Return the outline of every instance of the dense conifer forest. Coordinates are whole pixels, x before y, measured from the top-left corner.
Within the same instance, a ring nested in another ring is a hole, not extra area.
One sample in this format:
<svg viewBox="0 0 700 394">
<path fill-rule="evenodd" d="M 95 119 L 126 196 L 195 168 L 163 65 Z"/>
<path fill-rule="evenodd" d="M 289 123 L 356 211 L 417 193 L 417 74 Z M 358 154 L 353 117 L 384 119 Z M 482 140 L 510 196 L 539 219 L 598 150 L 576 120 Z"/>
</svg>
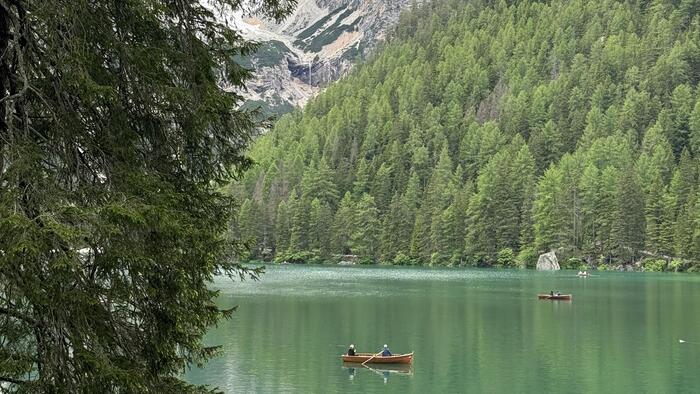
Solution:
<svg viewBox="0 0 700 394">
<path fill-rule="evenodd" d="M 700 148 L 700 0 L 614 1 L 508 1 L 452 0 L 429 2 L 406 13 L 382 49 L 375 56 L 315 99 L 304 109 L 284 117 L 250 149 L 256 165 L 229 190 L 243 201 L 232 231 L 250 246 L 246 259 L 309 262 L 332 261 L 342 255 L 356 255 L 362 261 L 402 264 L 533 265 L 539 253 L 555 249 L 570 267 L 585 264 L 601 267 L 643 261 L 642 269 L 687 269 L 700 260 L 700 189 L 698 183 Z"/>
</svg>

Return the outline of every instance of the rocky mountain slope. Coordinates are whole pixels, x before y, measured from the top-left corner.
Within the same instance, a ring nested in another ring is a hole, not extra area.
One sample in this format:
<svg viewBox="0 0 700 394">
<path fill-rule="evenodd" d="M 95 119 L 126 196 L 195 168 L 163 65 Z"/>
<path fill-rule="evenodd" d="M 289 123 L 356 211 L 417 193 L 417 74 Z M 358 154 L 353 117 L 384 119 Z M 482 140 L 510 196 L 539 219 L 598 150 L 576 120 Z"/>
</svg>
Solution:
<svg viewBox="0 0 700 394">
<path fill-rule="evenodd" d="M 325 86 L 347 73 L 354 63 L 368 53 L 397 21 L 401 10 L 409 6 L 409 0 L 300 0 L 296 10 L 291 16 L 279 24 L 274 21 L 248 17 L 244 14 L 226 15 L 227 20 L 241 30 L 246 38 L 262 43 L 257 55 L 243 61 L 256 69 L 256 78 L 249 83 L 249 104 L 260 104 L 266 113 L 286 113 L 296 106 L 302 106 Z"/>
</svg>

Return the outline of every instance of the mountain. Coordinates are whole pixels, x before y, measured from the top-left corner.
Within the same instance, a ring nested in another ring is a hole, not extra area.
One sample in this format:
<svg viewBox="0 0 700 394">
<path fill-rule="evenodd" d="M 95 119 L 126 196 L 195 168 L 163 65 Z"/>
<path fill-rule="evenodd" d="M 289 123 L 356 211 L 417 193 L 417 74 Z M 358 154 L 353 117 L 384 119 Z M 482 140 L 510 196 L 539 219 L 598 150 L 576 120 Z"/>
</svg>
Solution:
<svg viewBox="0 0 700 394">
<path fill-rule="evenodd" d="M 555 249 L 566 267 L 636 264 L 643 269 L 685 269 L 700 260 L 700 103 L 697 84 L 700 79 L 700 2 L 692 0 L 671 1 L 591 0 L 516 1 L 447 0 L 428 3 L 403 15 L 383 51 L 328 88 L 303 109 L 281 118 L 272 131 L 258 139 L 250 153 L 258 165 L 230 189 L 243 201 L 234 233 L 250 242 L 250 257 L 295 261 L 323 261 L 351 253 L 364 260 L 399 263 L 532 265 L 540 253 Z"/>
<path fill-rule="evenodd" d="M 384 38 L 387 31 L 395 24 L 402 9 L 408 8 L 409 0 L 300 0 L 293 14 L 279 24 L 269 20 L 247 17 L 241 12 L 226 16 L 241 31 L 245 38 L 261 43 L 260 50 L 249 59 L 241 59 L 246 66 L 255 69 L 255 78 L 248 83 L 248 106 L 261 105 L 264 111 L 270 113 L 286 113 L 297 107 L 301 107 L 324 87 L 346 74 L 357 61 L 363 58 Z"/>
</svg>

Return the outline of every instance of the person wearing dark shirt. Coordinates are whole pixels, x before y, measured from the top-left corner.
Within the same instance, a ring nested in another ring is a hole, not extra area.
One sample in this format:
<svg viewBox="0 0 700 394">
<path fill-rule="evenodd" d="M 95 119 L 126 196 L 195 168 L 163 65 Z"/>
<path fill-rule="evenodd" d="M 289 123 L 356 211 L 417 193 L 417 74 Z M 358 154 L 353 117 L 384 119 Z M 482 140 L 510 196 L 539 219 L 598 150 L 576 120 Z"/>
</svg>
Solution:
<svg viewBox="0 0 700 394">
<path fill-rule="evenodd" d="M 351 344 L 348 349 L 347 354 L 349 356 L 355 356 L 356 354 L 355 349 L 353 344 Z"/>
<path fill-rule="evenodd" d="M 383 350 L 381 354 L 383 357 L 390 356 L 392 355 L 388 348 L 389 347 L 385 344 L 383 348 Z"/>
</svg>

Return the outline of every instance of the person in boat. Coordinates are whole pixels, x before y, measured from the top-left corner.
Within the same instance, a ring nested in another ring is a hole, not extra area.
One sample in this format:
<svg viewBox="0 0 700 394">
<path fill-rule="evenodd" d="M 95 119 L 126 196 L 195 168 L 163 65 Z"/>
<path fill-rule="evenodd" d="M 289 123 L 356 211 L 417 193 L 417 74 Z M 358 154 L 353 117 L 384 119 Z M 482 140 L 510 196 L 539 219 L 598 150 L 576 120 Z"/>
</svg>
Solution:
<svg viewBox="0 0 700 394">
<path fill-rule="evenodd" d="M 554 291 L 550 291 L 550 296 L 554 296 Z"/>
<path fill-rule="evenodd" d="M 355 356 L 356 354 L 355 348 L 353 344 L 350 344 L 349 348 L 347 352 L 347 355 L 350 356 Z"/>
<path fill-rule="evenodd" d="M 388 344 L 384 344 L 382 354 L 381 352 L 381 356 L 385 357 L 390 356 L 392 355 L 387 345 Z"/>
<path fill-rule="evenodd" d="M 556 296 L 560 296 L 561 294 L 558 290 L 556 293 Z"/>
</svg>

